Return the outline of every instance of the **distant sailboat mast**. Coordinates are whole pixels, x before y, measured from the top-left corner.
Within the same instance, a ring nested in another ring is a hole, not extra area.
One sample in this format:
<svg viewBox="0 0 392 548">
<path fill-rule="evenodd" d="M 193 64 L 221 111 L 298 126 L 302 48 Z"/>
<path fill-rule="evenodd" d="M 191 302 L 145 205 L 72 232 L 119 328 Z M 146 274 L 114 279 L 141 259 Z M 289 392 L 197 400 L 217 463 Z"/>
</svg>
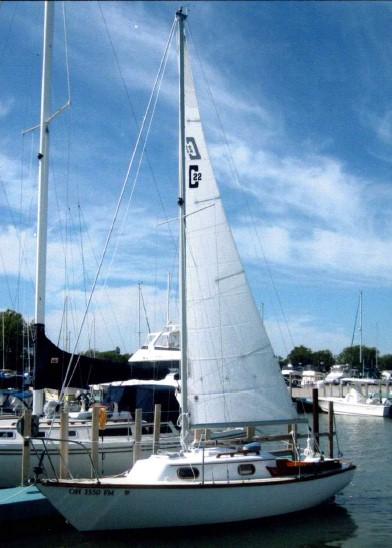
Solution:
<svg viewBox="0 0 392 548">
<path fill-rule="evenodd" d="M 49 123 L 51 100 L 51 74 L 54 16 L 54 2 L 45 1 L 43 53 L 40 123 L 40 141 L 38 157 L 39 162 L 38 183 L 38 215 L 36 261 L 35 319 L 36 324 L 45 325 L 45 306 L 46 272 L 47 229 L 48 207 L 48 181 L 49 159 Z M 40 415 L 43 409 L 43 389 L 34 389 L 33 394 L 33 414 Z"/>
<path fill-rule="evenodd" d="M 362 338 L 363 330 L 363 310 L 362 293 L 362 289 L 360 292 L 359 302 L 360 312 L 360 324 L 359 328 L 360 334 L 359 358 L 359 360 L 362 372 L 362 377 L 364 377 L 364 364 L 362 347 L 363 343 L 363 336 Z"/>
</svg>

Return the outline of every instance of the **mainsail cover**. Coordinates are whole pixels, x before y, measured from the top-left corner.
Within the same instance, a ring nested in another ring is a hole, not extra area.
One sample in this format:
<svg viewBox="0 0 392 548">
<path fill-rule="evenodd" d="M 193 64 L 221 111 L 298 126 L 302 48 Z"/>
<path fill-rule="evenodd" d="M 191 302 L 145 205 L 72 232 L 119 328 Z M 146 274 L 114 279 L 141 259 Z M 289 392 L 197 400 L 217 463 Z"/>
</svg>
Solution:
<svg viewBox="0 0 392 548">
<path fill-rule="evenodd" d="M 186 184 L 185 200 L 186 212 L 186 290 L 188 350 L 188 407 L 190 427 L 218 427 L 287 422 L 297 418 L 276 358 L 248 285 L 246 277 L 225 213 L 206 147 L 188 54 L 185 47 L 185 100 Z"/>
</svg>

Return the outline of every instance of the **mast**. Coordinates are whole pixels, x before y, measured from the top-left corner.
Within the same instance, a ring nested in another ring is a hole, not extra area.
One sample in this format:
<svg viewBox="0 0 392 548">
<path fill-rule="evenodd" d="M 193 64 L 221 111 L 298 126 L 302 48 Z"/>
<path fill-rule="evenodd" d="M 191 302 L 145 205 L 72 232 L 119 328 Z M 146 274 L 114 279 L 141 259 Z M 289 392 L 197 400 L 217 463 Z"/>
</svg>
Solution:
<svg viewBox="0 0 392 548">
<path fill-rule="evenodd" d="M 360 325 L 359 329 L 360 333 L 360 340 L 359 355 L 359 359 L 362 370 L 362 377 L 364 377 L 364 362 L 362 352 L 362 347 L 363 339 L 362 341 L 363 321 L 363 317 L 362 296 L 362 289 L 360 292 L 359 302 L 360 312 Z"/>
<path fill-rule="evenodd" d="M 141 346 L 141 282 L 139 282 L 138 285 L 138 348 L 142 347 Z"/>
<path fill-rule="evenodd" d="M 168 325 L 170 321 L 170 302 L 171 282 L 171 274 L 169 271 L 167 281 L 167 305 L 166 320 L 166 324 Z"/>
<path fill-rule="evenodd" d="M 38 215 L 36 261 L 35 319 L 36 324 L 45 325 L 46 258 L 47 244 L 48 190 L 49 148 L 49 122 L 51 99 L 51 75 L 54 9 L 54 2 L 45 0 L 42 77 L 40 123 L 40 140 L 38 158 L 39 162 L 38 181 Z M 43 390 L 33 390 L 33 414 L 41 415 L 43 407 Z"/>
<path fill-rule="evenodd" d="M 5 326 L 4 322 L 5 314 L 5 310 L 2 314 L 2 368 L 4 371 L 5 367 Z"/>
<path fill-rule="evenodd" d="M 184 23 L 187 16 L 183 13 L 182 8 L 176 12 L 178 24 L 179 40 L 179 196 L 178 200 L 179 210 L 179 260 L 180 266 L 179 270 L 180 298 L 180 333 L 181 361 L 180 371 L 181 379 L 181 411 L 182 415 L 181 430 L 181 438 L 182 446 L 185 447 L 189 424 L 188 417 L 187 388 L 187 328 L 186 305 L 186 215 L 185 192 L 186 171 L 185 160 L 185 89 L 184 52 L 185 42 Z"/>
</svg>

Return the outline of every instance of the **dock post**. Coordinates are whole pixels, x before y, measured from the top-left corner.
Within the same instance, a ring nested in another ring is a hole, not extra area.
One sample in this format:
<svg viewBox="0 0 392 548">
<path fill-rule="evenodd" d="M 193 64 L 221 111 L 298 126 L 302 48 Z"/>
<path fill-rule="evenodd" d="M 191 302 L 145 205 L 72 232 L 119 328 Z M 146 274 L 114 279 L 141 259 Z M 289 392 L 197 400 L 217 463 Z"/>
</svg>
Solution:
<svg viewBox="0 0 392 548">
<path fill-rule="evenodd" d="M 134 465 L 138 459 L 139 461 L 141 454 L 141 448 L 142 426 L 142 409 L 139 408 L 135 410 L 135 430 L 134 435 L 133 458 L 133 463 Z"/>
<path fill-rule="evenodd" d="M 329 401 L 328 412 L 328 423 L 329 427 L 328 431 L 329 447 L 329 457 L 333 459 L 334 451 L 334 439 L 333 441 L 334 435 L 334 405 L 332 401 Z"/>
<path fill-rule="evenodd" d="M 195 429 L 194 432 L 194 442 L 193 442 L 195 446 L 198 446 L 202 440 L 203 434 L 203 430 L 201 429 Z"/>
<path fill-rule="evenodd" d="M 255 427 L 253 426 L 247 426 L 246 429 L 246 439 L 249 443 L 252 440 L 255 435 Z"/>
<path fill-rule="evenodd" d="M 21 485 L 26 485 L 29 477 L 30 467 L 30 444 L 27 438 L 31 436 L 32 429 L 31 431 L 32 412 L 30 409 L 26 409 L 23 416 L 24 417 L 23 426 L 23 435 L 22 460 Z"/>
<path fill-rule="evenodd" d="M 154 411 L 154 422 L 153 443 L 153 454 L 156 454 L 159 448 L 160 431 L 161 425 L 161 404 L 155 404 Z"/>
<path fill-rule="evenodd" d="M 313 412 L 313 434 L 314 444 L 313 448 L 315 452 L 319 450 L 319 414 L 318 395 L 318 391 L 317 387 L 312 389 Z"/>
<path fill-rule="evenodd" d="M 60 479 L 65 479 L 69 477 L 69 446 L 68 442 L 69 432 L 69 420 L 68 409 L 62 408 L 60 414 L 60 458 L 59 475 Z"/>
<path fill-rule="evenodd" d="M 92 471 L 92 477 L 95 473 L 98 474 L 98 466 L 99 444 L 99 418 L 100 406 L 95 403 L 92 407 L 92 420 L 91 443 L 91 458 L 93 465 L 94 469 Z"/>
</svg>

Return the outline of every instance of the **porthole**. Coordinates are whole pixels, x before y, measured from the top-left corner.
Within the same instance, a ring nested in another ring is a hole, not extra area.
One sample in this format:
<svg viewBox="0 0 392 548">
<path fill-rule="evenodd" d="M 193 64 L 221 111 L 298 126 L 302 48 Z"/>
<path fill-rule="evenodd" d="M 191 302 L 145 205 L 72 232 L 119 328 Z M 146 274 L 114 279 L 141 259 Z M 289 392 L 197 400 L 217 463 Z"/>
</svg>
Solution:
<svg viewBox="0 0 392 548">
<path fill-rule="evenodd" d="M 250 463 L 245 463 L 247 464 L 240 464 L 238 467 L 238 474 L 243 476 L 246 475 L 252 475 L 254 474 L 256 470 L 254 465 Z"/>
<path fill-rule="evenodd" d="M 192 467 L 188 466 L 190 467 L 182 467 L 177 469 L 177 474 L 178 478 L 183 479 L 197 479 L 199 476 L 199 470 L 196 468 Z"/>
</svg>

